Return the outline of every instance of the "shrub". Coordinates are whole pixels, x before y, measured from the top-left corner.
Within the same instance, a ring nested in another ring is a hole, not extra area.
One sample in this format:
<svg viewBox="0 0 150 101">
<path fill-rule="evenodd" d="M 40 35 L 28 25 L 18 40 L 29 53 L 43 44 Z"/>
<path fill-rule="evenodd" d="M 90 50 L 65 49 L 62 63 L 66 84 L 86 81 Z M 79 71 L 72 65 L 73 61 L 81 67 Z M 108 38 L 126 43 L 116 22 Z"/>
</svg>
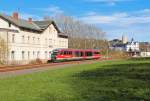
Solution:
<svg viewBox="0 0 150 101">
<path fill-rule="evenodd" d="M 36 60 L 33 60 L 28 63 L 30 64 L 42 64 L 43 63 L 41 59 L 37 58 Z"/>
<path fill-rule="evenodd" d="M 110 57 L 114 59 L 128 59 L 132 57 L 128 56 L 128 54 L 122 51 L 110 51 L 109 54 Z"/>
</svg>

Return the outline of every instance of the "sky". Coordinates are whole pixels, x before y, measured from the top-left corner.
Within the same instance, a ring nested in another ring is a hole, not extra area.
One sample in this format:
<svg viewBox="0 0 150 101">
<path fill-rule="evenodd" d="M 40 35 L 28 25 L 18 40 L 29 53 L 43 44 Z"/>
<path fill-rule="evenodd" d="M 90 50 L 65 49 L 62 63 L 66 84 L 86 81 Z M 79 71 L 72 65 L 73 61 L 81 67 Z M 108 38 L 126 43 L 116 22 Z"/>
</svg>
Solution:
<svg viewBox="0 0 150 101">
<path fill-rule="evenodd" d="M 110 40 L 118 38 L 121 39 L 122 35 L 126 35 L 130 41 L 132 37 L 136 41 L 142 41 L 146 42 L 146 41 L 150 42 L 150 0 L 0 0 L 0 12 L 2 13 L 11 14 L 15 11 L 19 12 L 21 17 L 25 19 L 31 17 L 35 20 L 40 20 L 45 16 L 52 16 L 56 14 L 60 13 L 71 16 L 86 23 L 93 24 L 97 26 L 99 28 L 106 32 L 106 38 Z"/>
</svg>

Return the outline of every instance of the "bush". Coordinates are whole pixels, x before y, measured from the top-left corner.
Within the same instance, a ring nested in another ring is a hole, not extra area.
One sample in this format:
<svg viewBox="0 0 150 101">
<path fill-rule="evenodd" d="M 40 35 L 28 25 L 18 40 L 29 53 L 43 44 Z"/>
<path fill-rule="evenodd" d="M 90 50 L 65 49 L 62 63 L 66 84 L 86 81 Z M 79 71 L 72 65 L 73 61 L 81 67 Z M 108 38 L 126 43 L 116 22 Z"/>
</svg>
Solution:
<svg viewBox="0 0 150 101">
<path fill-rule="evenodd" d="M 43 63 L 41 59 L 38 58 L 35 60 L 30 61 L 29 65 L 30 64 L 42 64 Z"/>
<path fill-rule="evenodd" d="M 135 58 L 131 58 L 131 60 L 143 61 L 144 60 L 150 60 L 150 57 L 133 57 Z"/>
<path fill-rule="evenodd" d="M 128 54 L 124 52 L 120 51 L 110 51 L 109 54 L 110 57 L 114 59 L 128 59 L 132 57 L 128 56 Z"/>
</svg>

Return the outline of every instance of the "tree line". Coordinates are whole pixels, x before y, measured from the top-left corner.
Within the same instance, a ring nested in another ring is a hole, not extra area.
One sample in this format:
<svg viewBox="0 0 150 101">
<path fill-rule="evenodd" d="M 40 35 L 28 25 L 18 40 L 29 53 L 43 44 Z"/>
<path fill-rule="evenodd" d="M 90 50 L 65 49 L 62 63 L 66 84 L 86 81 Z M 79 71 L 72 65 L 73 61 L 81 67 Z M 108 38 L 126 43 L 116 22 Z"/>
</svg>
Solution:
<svg viewBox="0 0 150 101">
<path fill-rule="evenodd" d="M 107 41 L 105 39 L 105 32 L 103 32 L 99 27 L 98 29 L 95 25 L 83 23 L 82 21 L 78 20 L 77 20 L 74 18 L 70 16 L 62 15 L 63 14 L 59 15 L 55 15 L 54 17 L 50 17 L 48 16 L 43 19 L 48 20 L 52 20 L 50 19 L 54 20 L 61 30 L 62 32 L 68 35 L 69 47 L 69 48 L 78 49 L 105 49 L 107 46 Z"/>
</svg>

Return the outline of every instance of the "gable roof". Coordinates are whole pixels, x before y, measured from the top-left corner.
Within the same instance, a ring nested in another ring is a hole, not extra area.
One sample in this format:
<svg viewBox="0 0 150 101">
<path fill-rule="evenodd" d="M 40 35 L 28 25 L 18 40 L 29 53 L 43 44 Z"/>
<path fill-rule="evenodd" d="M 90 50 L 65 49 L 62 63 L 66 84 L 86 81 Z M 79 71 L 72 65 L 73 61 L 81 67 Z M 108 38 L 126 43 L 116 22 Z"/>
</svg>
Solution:
<svg viewBox="0 0 150 101">
<path fill-rule="evenodd" d="M 20 28 L 32 30 L 40 32 L 44 31 L 49 25 L 53 24 L 56 29 L 58 32 L 58 36 L 66 38 L 68 37 L 66 34 L 62 33 L 61 32 L 57 26 L 54 21 L 50 20 L 44 21 L 34 21 L 30 22 L 26 20 L 22 19 L 16 19 L 11 16 L 10 16 L 3 14 L 0 13 L 0 18 L 1 18 L 19 27 Z"/>
<path fill-rule="evenodd" d="M 54 21 L 50 20 L 45 20 L 47 21 L 32 21 L 37 25 L 43 30 L 45 30 L 49 25 L 53 24 L 57 31 L 60 33 L 60 31 Z"/>
<path fill-rule="evenodd" d="M 41 31 L 41 28 L 34 23 L 33 22 L 29 22 L 26 20 L 20 19 L 16 19 L 10 16 L 4 14 L 0 14 L 0 18 L 1 18 L 19 27 L 20 28 L 24 28 L 37 31 Z"/>
<path fill-rule="evenodd" d="M 53 24 L 55 28 L 58 32 L 58 35 L 59 37 L 68 38 L 68 36 L 60 31 L 55 22 L 51 20 L 48 20 L 44 21 L 35 21 L 33 22 L 41 28 L 41 30 L 45 30 L 49 25 Z"/>
</svg>

